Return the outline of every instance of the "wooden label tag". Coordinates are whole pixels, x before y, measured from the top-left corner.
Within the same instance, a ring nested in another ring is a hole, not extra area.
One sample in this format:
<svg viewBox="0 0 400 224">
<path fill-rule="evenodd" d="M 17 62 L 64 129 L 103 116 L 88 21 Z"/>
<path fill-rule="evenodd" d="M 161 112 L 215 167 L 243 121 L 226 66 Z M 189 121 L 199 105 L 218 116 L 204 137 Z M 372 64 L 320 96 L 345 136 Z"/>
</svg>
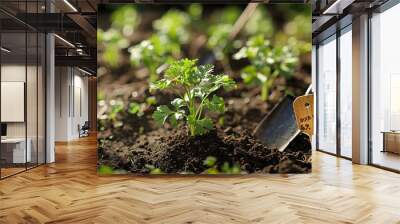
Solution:
<svg viewBox="0 0 400 224">
<path fill-rule="evenodd" d="M 296 98 L 293 103 L 293 107 L 296 119 L 297 125 L 300 130 L 301 131 L 311 137 L 313 133 L 314 121 L 314 99 L 313 95 L 304 95 L 306 96 L 301 96 Z"/>
</svg>

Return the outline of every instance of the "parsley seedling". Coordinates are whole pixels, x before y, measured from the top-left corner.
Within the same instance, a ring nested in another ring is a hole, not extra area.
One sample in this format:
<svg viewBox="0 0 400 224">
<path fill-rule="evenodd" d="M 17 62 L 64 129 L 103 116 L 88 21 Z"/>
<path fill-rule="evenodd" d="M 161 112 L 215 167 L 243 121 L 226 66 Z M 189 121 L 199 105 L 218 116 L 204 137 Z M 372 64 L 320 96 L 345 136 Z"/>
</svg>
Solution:
<svg viewBox="0 0 400 224">
<path fill-rule="evenodd" d="M 181 122 L 185 122 L 188 127 L 191 136 L 203 135 L 214 128 L 213 120 L 204 113 L 206 109 L 212 112 L 225 113 L 225 104 L 223 98 L 214 94 L 219 88 L 229 89 L 235 86 L 235 82 L 225 74 L 216 75 L 212 74 L 214 65 L 204 65 L 196 66 L 196 60 L 184 59 L 172 63 L 166 71 L 163 79 L 152 83 L 151 90 L 160 90 L 171 89 L 177 91 L 178 97 L 171 101 L 170 105 L 160 105 L 152 115 L 156 122 L 162 125 L 167 122 L 174 126 Z"/>
</svg>

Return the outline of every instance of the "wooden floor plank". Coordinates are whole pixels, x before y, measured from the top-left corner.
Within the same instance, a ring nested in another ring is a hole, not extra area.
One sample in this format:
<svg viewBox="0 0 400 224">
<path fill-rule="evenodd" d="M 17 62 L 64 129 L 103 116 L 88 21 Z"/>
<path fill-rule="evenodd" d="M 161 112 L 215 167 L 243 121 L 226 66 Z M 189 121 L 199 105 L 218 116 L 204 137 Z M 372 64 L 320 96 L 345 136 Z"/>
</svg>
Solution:
<svg viewBox="0 0 400 224">
<path fill-rule="evenodd" d="M 314 152 L 312 174 L 288 175 L 255 175 L 236 177 L 147 177 L 117 176 L 101 177 L 96 174 L 96 166 L 97 154 L 95 137 L 90 137 L 65 144 L 56 144 L 56 163 L 40 167 L 0 181 L 0 223 L 158 223 L 367 223 L 400 223 L 400 175 L 368 166 L 355 165 L 348 161 L 318 152 Z"/>
</svg>

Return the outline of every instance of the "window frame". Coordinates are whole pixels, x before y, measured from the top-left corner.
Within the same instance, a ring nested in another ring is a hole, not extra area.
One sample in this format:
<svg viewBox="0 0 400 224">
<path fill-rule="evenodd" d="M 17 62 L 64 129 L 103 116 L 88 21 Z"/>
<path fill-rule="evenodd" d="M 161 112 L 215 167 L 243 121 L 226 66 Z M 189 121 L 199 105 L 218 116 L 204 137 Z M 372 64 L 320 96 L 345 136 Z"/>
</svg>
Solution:
<svg viewBox="0 0 400 224">
<path fill-rule="evenodd" d="M 352 158 L 342 155 L 341 151 L 341 130 L 340 107 L 341 102 L 340 97 L 340 80 L 341 74 L 340 59 L 341 61 L 340 52 L 340 40 L 341 36 L 348 32 L 352 32 L 352 29 L 348 27 L 352 26 L 352 17 L 349 15 L 344 17 L 336 23 L 326 29 L 331 35 L 326 35 L 315 44 L 316 54 L 315 58 L 316 66 L 316 72 L 315 70 L 316 78 L 316 89 L 315 93 L 316 105 L 316 137 L 315 141 L 316 145 L 316 150 L 321 152 L 349 160 L 352 160 Z M 336 34 L 334 41 L 336 41 L 336 104 L 336 149 L 335 153 L 330 152 L 320 148 L 319 137 L 319 118 L 318 120 L 319 112 L 319 104 L 318 100 L 319 88 L 319 81 L 320 77 L 319 70 L 319 55 L 318 50 L 321 44 L 326 41 Z M 336 30 L 335 32 L 332 32 L 332 28 Z"/>
</svg>

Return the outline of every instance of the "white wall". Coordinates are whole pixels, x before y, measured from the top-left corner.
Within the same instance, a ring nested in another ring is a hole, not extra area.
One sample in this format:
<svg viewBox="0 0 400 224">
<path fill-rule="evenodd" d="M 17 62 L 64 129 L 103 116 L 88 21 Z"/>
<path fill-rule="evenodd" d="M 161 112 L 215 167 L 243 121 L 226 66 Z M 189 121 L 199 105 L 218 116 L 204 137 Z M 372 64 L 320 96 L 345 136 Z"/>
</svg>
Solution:
<svg viewBox="0 0 400 224">
<path fill-rule="evenodd" d="M 29 129 L 32 128 L 35 130 L 35 136 L 36 134 L 36 122 L 37 118 L 36 111 L 37 102 L 36 95 L 36 80 L 30 75 L 34 73 L 36 78 L 36 66 L 29 66 L 25 67 L 25 65 L 11 64 L 5 64 L 1 66 L 1 81 L 5 82 L 10 81 L 26 82 L 25 78 L 27 70 L 28 74 L 28 78 L 27 99 L 27 107 L 30 107 L 30 109 L 27 108 L 27 112 L 28 128 Z M 25 122 L 7 122 L 7 133 L 8 137 L 25 137 Z M 0 108 L 3 110 L 7 110 L 7 108 Z M 28 136 L 28 138 L 30 133 L 28 129 Z M 33 110 L 36 113 L 32 113 Z"/>
<path fill-rule="evenodd" d="M 55 141 L 67 141 L 79 138 L 78 125 L 83 125 L 85 121 L 88 121 L 88 78 L 81 72 L 78 69 L 70 67 L 56 67 L 56 76 L 55 107 L 55 124 L 56 128 L 55 137 Z"/>
<path fill-rule="evenodd" d="M 70 81 L 70 77 L 68 75 L 68 71 L 69 71 L 67 67 L 56 67 L 55 70 L 55 141 L 64 141 L 68 140 L 68 134 L 69 130 L 68 119 L 69 114 L 68 109 L 69 105 L 68 104 L 69 97 L 68 95 L 69 89 L 68 91 Z"/>
<path fill-rule="evenodd" d="M 25 75 L 26 73 L 25 68 L 26 70 L 25 65 L 11 64 L 7 64 L 9 65 L 2 65 L 1 68 L 1 81 L 18 81 L 25 82 Z M 12 123 L 7 123 L 7 136 L 10 137 L 25 137 L 25 123 L 23 122 L 10 122 Z M 6 110 L 6 108 L 1 108 L 2 110 Z"/>
<path fill-rule="evenodd" d="M 79 135 L 78 130 L 78 124 L 82 126 L 86 120 L 87 122 L 88 120 L 88 78 L 84 76 L 81 75 L 83 74 L 79 71 L 75 69 L 74 72 L 74 80 L 73 84 L 74 88 L 73 94 L 72 99 L 74 99 L 72 111 L 72 115 L 71 126 L 72 127 L 71 134 L 73 136 L 76 138 Z M 76 72 L 79 72 L 77 76 Z"/>
<path fill-rule="evenodd" d="M 45 134 L 44 127 L 45 123 L 44 116 L 44 85 L 43 81 L 44 75 L 40 66 L 38 67 L 29 65 L 13 63 L 15 64 L 3 64 L 1 67 L 1 81 L 4 82 L 24 82 L 26 85 L 26 106 L 21 107 L 22 113 L 26 113 L 27 117 L 26 121 L 18 122 L 5 122 L 7 125 L 7 137 L 12 138 L 25 138 L 25 134 L 29 140 L 32 153 L 32 162 L 36 162 L 37 158 L 39 163 L 44 163 L 44 152 L 45 148 L 44 135 Z M 11 108 L 6 108 L 2 107 L 1 111 L 11 110 Z M 28 80 L 25 80 L 26 76 Z M 1 97 L 7 97 L 6 95 Z"/>
</svg>

